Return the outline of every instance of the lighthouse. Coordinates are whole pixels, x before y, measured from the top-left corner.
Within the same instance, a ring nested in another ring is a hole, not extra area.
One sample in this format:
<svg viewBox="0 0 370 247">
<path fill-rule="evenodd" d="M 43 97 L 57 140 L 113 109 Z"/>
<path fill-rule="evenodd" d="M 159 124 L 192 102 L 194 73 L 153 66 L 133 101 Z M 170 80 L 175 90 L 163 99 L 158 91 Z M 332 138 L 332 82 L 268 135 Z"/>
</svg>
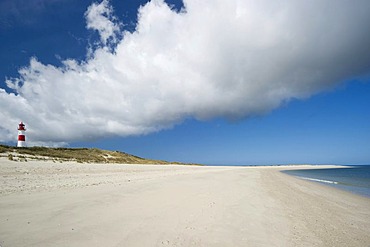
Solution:
<svg viewBox="0 0 370 247">
<path fill-rule="evenodd" d="M 22 123 L 24 122 L 20 122 L 18 126 L 18 138 L 17 147 L 26 147 L 25 138 L 25 133 L 26 129 L 25 128 L 25 124 Z"/>
</svg>

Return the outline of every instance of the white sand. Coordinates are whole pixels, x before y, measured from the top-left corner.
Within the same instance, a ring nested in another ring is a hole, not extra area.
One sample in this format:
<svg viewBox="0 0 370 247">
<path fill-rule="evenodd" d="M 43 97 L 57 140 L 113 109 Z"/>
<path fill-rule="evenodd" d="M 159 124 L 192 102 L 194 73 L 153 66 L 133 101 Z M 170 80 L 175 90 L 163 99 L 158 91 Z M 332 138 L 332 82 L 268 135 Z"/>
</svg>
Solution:
<svg viewBox="0 0 370 247">
<path fill-rule="evenodd" d="M 358 196 L 315 183 L 298 179 L 278 172 L 282 167 L 205 167 L 183 166 L 125 165 L 88 164 L 44 162 L 40 161 L 16 162 L 0 158 L 0 247 L 29 246 L 108 246 L 285 246 L 370 246 L 370 199 Z"/>
</svg>

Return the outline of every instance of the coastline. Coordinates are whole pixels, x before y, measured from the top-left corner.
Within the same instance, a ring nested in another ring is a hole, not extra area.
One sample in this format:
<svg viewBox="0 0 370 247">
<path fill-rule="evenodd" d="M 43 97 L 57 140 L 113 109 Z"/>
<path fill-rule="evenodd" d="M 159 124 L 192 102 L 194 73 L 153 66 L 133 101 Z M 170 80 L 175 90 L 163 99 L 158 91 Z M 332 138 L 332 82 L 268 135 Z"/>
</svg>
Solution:
<svg viewBox="0 0 370 247">
<path fill-rule="evenodd" d="M 172 165 L 138 165 L 55 163 L 48 161 L 13 162 L 0 158 L 0 246 L 164 246 L 370 246 L 370 199 L 359 196 L 327 186 L 299 179 L 279 171 L 286 169 L 301 169 L 303 166 L 233 167 L 186 166 Z M 304 166 L 307 170 L 318 166 Z"/>
<path fill-rule="evenodd" d="M 330 168 L 324 167 L 316 167 L 312 169 L 302 169 L 300 168 L 292 170 L 292 169 L 283 170 L 282 172 L 287 174 L 301 179 L 323 184 L 330 186 L 337 189 L 348 191 L 355 194 L 370 198 L 370 166 L 366 165 L 359 166 L 338 166 Z"/>
</svg>

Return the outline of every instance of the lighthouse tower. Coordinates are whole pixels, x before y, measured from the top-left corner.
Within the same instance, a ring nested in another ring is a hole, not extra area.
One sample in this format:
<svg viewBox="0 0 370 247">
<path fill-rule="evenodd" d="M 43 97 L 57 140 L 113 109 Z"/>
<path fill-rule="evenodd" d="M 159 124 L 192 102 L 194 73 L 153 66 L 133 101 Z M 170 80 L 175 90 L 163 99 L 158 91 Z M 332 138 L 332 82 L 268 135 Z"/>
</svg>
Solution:
<svg viewBox="0 0 370 247">
<path fill-rule="evenodd" d="M 20 122 L 18 128 L 18 138 L 17 147 L 26 147 L 25 138 L 25 133 L 26 129 L 25 128 L 25 124 L 22 123 L 24 122 Z"/>
</svg>

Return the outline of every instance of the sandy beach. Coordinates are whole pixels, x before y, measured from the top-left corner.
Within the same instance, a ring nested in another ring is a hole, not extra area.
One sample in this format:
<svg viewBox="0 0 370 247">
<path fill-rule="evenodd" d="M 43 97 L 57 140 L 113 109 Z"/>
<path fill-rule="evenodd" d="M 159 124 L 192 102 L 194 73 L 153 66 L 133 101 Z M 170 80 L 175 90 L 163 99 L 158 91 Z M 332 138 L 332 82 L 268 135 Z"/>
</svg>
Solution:
<svg viewBox="0 0 370 247">
<path fill-rule="evenodd" d="M 370 199 L 308 181 L 301 180 L 278 171 L 297 167 L 211 167 L 168 165 L 127 165 L 62 163 L 47 161 L 16 162 L 1 158 L 0 163 L 0 247 L 31 246 L 90 246 L 270 246 L 370 246 Z"/>
</svg>

